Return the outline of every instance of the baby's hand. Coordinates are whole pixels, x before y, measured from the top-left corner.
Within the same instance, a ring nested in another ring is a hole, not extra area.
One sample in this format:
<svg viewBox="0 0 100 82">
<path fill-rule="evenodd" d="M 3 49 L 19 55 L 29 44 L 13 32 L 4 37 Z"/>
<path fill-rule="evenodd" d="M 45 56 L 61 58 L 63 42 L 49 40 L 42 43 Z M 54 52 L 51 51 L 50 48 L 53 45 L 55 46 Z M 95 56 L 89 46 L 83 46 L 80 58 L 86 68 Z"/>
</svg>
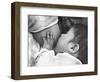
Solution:
<svg viewBox="0 0 100 82">
<path fill-rule="evenodd" d="M 43 37 L 44 42 L 43 47 L 44 48 L 51 50 L 53 47 L 54 40 L 53 33 L 51 32 L 47 32 L 46 35 L 46 37 Z"/>
</svg>

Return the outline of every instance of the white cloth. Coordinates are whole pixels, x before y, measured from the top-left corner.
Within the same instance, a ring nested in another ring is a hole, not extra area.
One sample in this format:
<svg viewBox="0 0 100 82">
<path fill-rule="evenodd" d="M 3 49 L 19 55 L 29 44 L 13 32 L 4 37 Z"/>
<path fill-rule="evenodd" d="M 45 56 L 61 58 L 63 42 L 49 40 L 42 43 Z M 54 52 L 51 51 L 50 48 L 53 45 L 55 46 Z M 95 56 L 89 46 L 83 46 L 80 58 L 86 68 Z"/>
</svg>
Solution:
<svg viewBox="0 0 100 82">
<path fill-rule="evenodd" d="M 70 55 L 71 54 L 65 53 L 58 53 L 55 57 L 55 54 L 53 50 L 49 51 L 51 50 L 43 49 L 41 49 L 39 53 L 36 54 L 38 54 L 37 59 L 36 67 L 37 66 L 60 66 L 71 65 L 82 64 L 80 60 L 75 57 Z"/>
<path fill-rule="evenodd" d="M 45 29 L 49 28 L 54 25 L 58 23 L 58 17 L 56 16 L 39 16 L 29 15 L 29 22 L 28 26 L 29 28 L 29 32 L 35 32 L 33 33 L 39 32 Z"/>
<path fill-rule="evenodd" d="M 28 33 L 28 50 L 29 48 L 28 52 L 29 56 L 28 54 L 28 66 L 34 66 L 35 62 L 35 58 L 37 57 L 37 53 L 38 53 L 40 49 L 40 45 L 38 44 L 34 38 L 31 33 Z"/>
<path fill-rule="evenodd" d="M 37 41 L 36 43 L 36 41 L 30 32 L 29 34 L 28 32 L 28 38 L 29 36 L 28 43 L 29 47 L 27 48 L 29 49 L 28 52 L 29 56 L 28 54 L 28 66 L 36 66 L 34 65 L 39 66 L 56 66 L 67 65 L 82 64 L 80 60 L 75 57 L 70 55 L 71 54 L 65 53 L 58 53 L 55 57 L 55 54 L 53 50 L 42 49 L 41 50 L 39 45 Z"/>
</svg>

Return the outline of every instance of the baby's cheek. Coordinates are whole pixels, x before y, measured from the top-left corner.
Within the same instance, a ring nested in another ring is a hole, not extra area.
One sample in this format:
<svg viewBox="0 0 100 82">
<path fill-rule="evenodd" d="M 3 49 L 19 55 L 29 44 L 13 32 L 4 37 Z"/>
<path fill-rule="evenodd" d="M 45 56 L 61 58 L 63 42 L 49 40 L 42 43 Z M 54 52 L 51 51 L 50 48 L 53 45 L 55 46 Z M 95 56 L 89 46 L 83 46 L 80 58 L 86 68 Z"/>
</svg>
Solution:
<svg viewBox="0 0 100 82">
<path fill-rule="evenodd" d="M 59 52 L 63 52 L 64 50 L 64 43 L 60 41 L 57 43 L 57 48 Z"/>
</svg>

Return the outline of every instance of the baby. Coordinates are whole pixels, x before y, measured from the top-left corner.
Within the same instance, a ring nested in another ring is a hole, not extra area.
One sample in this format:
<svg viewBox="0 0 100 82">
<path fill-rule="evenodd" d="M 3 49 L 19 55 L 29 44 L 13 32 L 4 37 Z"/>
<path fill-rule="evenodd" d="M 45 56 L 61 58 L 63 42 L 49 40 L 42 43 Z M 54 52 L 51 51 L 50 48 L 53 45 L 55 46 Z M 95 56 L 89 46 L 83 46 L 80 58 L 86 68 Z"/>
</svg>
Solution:
<svg viewBox="0 0 100 82">
<path fill-rule="evenodd" d="M 38 54 L 37 60 L 37 64 L 35 65 L 40 66 L 51 66 L 55 65 L 53 66 L 70 65 L 80 64 L 84 63 L 82 64 L 87 64 L 87 27 L 82 24 L 76 24 L 72 25 L 72 28 L 65 34 L 61 34 L 60 38 L 58 40 L 56 47 L 55 46 L 54 50 L 52 50 L 54 37 L 53 38 L 53 33 L 51 32 L 47 32 L 46 37 L 43 38 L 44 42 L 44 46 L 43 44 L 41 51 Z"/>
</svg>

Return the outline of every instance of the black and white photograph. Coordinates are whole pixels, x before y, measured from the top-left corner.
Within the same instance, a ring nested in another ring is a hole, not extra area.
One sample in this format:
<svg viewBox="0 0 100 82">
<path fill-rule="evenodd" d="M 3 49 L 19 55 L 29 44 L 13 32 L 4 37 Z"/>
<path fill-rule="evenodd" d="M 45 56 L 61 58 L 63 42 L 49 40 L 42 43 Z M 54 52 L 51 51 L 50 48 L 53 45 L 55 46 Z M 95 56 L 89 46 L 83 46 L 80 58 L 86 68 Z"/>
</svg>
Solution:
<svg viewBox="0 0 100 82">
<path fill-rule="evenodd" d="M 12 37 L 12 43 L 11 66 L 11 70 L 12 78 L 15 79 L 30 79 L 43 78 L 60 77 L 75 76 L 92 75 L 96 75 L 97 73 L 97 7 L 88 6 L 68 5 L 47 4 L 31 3 L 18 2 L 14 2 L 13 4 L 12 2 L 12 25 L 11 29 L 12 29 L 11 33 Z"/>
<path fill-rule="evenodd" d="M 88 64 L 88 52 L 87 54 L 88 48 L 88 34 L 87 36 L 88 28 L 88 18 L 84 17 L 74 17 L 52 16 L 46 16 L 36 15 L 38 16 L 32 15 L 28 15 L 28 45 L 29 43 L 28 50 L 28 66 L 63 66 L 84 64 Z"/>
</svg>

